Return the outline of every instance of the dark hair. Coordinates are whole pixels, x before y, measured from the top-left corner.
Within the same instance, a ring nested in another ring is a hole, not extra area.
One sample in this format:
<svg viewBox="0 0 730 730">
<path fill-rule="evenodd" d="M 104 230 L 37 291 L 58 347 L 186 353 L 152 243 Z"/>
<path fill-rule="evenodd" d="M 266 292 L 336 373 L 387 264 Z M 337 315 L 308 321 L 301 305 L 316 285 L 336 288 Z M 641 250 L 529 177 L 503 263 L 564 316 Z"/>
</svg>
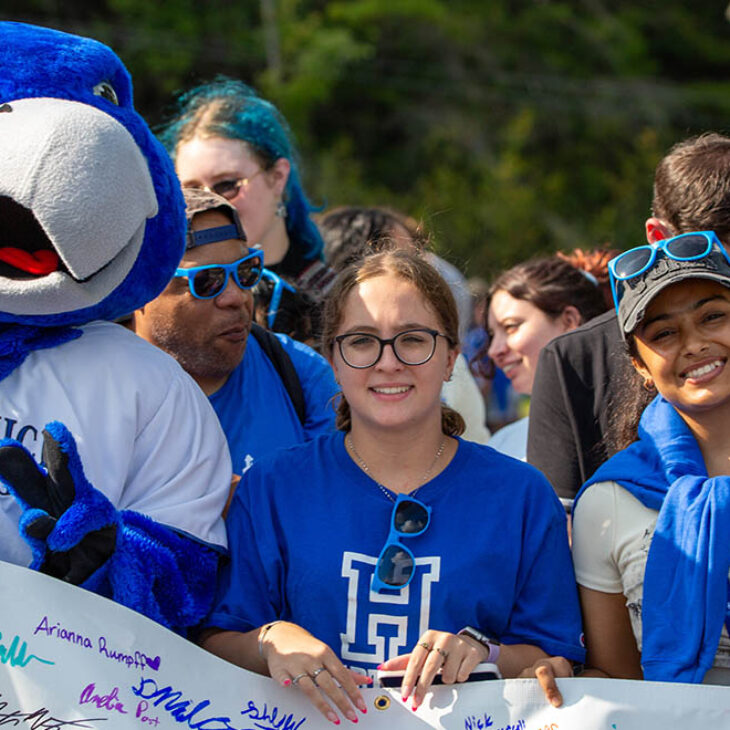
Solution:
<svg viewBox="0 0 730 730">
<path fill-rule="evenodd" d="M 597 283 L 579 269 L 556 255 L 555 256 L 535 258 L 515 266 L 499 275 L 490 287 L 489 296 L 490 301 L 497 291 L 505 291 L 516 299 L 527 301 L 552 318 L 559 317 L 567 306 L 575 306 L 584 322 L 609 309 L 604 302 Z"/>
<path fill-rule="evenodd" d="M 322 335 L 322 351 L 328 358 L 332 357 L 336 333 L 342 320 L 348 296 L 356 286 L 367 280 L 390 274 L 409 282 L 421 293 L 427 305 L 433 309 L 452 348 L 456 347 L 459 340 L 459 324 L 456 303 L 450 288 L 434 267 L 427 263 L 418 252 L 403 250 L 395 250 L 375 253 L 348 266 L 338 276 L 324 303 Z M 465 423 L 460 414 L 442 403 L 442 431 L 449 436 L 460 436 L 465 431 Z M 349 405 L 341 394 L 337 406 L 336 428 L 348 432 L 351 427 L 351 417 Z"/>
<path fill-rule="evenodd" d="M 616 387 L 612 389 L 612 395 L 607 406 L 609 410 L 606 433 L 604 439 L 606 453 L 610 456 L 627 447 L 638 438 L 638 425 L 644 410 L 658 393 L 653 385 L 646 387 L 641 376 L 633 366 L 631 358 L 639 358 L 634 338 L 630 336 L 626 344 L 625 357 L 619 360 L 620 365 L 613 375 L 617 380 Z"/>
<path fill-rule="evenodd" d="M 527 301 L 553 319 L 559 317 L 568 306 L 574 306 L 580 314 L 581 322 L 585 322 L 609 309 L 609 305 L 605 301 L 595 275 L 574 265 L 558 255 L 535 258 L 517 265 L 500 274 L 490 286 L 485 309 L 483 327 L 488 331 L 487 317 L 491 299 L 499 291 L 504 291 L 515 299 Z M 494 377 L 494 363 L 488 355 L 490 342 L 488 337 L 486 342 L 471 361 L 479 367 L 483 376 L 489 378 Z"/>
<path fill-rule="evenodd" d="M 218 137 L 246 142 L 264 170 L 270 169 L 278 159 L 285 158 L 290 161 L 291 167 L 284 194 L 286 210 L 286 230 L 294 249 L 306 260 L 322 258 L 323 242 L 317 227 L 308 215 L 314 208 L 309 204 L 300 181 L 298 158 L 291 131 L 283 115 L 273 104 L 258 96 L 257 91 L 240 81 L 220 76 L 213 81 L 195 87 L 177 97 L 175 113 L 158 131 L 159 137 L 174 160 L 180 145 L 196 137 Z"/>
<path fill-rule="evenodd" d="M 589 250 L 577 248 L 568 253 L 562 252 L 557 252 L 557 256 L 575 268 L 583 271 L 595 279 L 602 295 L 606 311 L 614 306 L 607 263 L 621 252 L 617 249 L 608 247 Z"/>
<path fill-rule="evenodd" d="M 428 237 L 423 228 L 416 220 L 385 207 L 342 206 L 327 212 L 319 218 L 318 223 L 324 242 L 324 252 L 326 263 L 338 272 L 368 254 L 393 248 L 395 244 L 393 237 L 394 230 L 399 226 L 407 231 L 416 249 L 425 249 L 428 244 Z"/>
<path fill-rule="evenodd" d="M 730 138 L 716 133 L 709 133 L 693 137 L 676 144 L 660 162 L 655 172 L 652 208 L 653 215 L 661 219 L 670 226 L 675 234 L 701 230 L 713 230 L 723 242 L 730 242 Z"/>
</svg>

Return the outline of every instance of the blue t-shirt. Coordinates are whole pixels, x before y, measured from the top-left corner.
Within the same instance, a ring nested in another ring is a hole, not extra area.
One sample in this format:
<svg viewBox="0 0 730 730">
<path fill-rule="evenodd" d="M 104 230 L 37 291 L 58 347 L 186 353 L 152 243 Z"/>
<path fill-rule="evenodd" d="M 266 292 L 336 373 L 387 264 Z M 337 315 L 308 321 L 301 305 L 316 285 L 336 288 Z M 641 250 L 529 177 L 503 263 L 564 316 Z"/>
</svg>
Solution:
<svg viewBox="0 0 730 730">
<path fill-rule="evenodd" d="M 210 401 L 219 419 L 228 442 L 235 474 L 241 475 L 259 458 L 279 448 L 296 445 L 324 433 L 332 433 L 334 429 L 335 413 L 330 401 L 338 390 L 331 367 L 325 359 L 311 348 L 282 334 L 275 334 L 290 358 L 299 377 L 304 395 L 306 415 L 304 426 L 300 421 L 284 385 L 274 365 L 253 336 L 248 337 L 245 353 L 241 362 L 221 388 L 210 396 Z"/>
<path fill-rule="evenodd" d="M 373 480 L 354 464 L 345 450 L 343 433 L 339 432 L 280 452 L 257 462 L 240 483 L 227 522 L 232 561 L 223 571 L 214 610 L 205 624 L 244 633 L 278 618 L 297 623 L 328 644 L 347 666 L 372 672 L 382 661 L 411 650 L 426 628 L 455 632 L 469 624 L 504 642 L 538 645 L 548 653 L 582 661 L 580 611 L 568 542 L 564 510 L 547 481 L 537 470 L 486 447 L 459 439 L 457 454 L 443 472 L 416 491 L 417 499 L 432 507 L 430 526 L 421 536 L 403 539 L 417 559 L 412 583 L 402 589 L 374 594 L 370 586 L 376 560 L 388 535 L 393 504 Z"/>
</svg>

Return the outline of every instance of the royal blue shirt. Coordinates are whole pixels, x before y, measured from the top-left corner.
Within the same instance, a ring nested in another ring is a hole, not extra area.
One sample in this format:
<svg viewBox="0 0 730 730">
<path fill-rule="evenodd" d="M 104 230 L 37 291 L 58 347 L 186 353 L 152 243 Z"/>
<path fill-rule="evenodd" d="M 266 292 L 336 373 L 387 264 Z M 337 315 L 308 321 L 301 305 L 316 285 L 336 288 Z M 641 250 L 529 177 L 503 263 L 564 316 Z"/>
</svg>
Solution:
<svg viewBox="0 0 730 730">
<path fill-rule="evenodd" d="M 284 335 L 274 333 L 289 356 L 299 377 L 304 395 L 306 415 L 304 426 L 300 421 L 284 384 L 275 367 L 253 336 L 248 337 L 245 353 L 241 362 L 221 388 L 210 396 L 210 401 L 219 419 L 228 442 L 235 474 L 241 475 L 259 458 L 277 449 L 301 443 L 323 433 L 334 432 L 335 413 L 331 401 L 338 389 L 331 367 L 324 358 L 311 348 Z"/>
<path fill-rule="evenodd" d="M 295 622 L 329 645 L 347 666 L 371 672 L 384 660 L 410 651 L 426 628 L 455 632 L 469 624 L 504 642 L 538 645 L 548 653 L 582 661 L 580 613 L 563 508 L 547 481 L 537 470 L 485 446 L 459 440 L 457 453 L 443 472 L 417 490 L 417 499 L 432 507 L 430 527 L 420 536 L 402 539 L 417 557 L 414 578 L 405 589 L 376 593 L 369 589 L 376 561 L 389 532 L 393 502 L 348 456 L 341 431 L 259 460 L 240 483 L 227 522 L 232 562 L 224 569 L 214 610 L 206 622 L 210 626 L 246 632 L 278 618 Z"/>
</svg>

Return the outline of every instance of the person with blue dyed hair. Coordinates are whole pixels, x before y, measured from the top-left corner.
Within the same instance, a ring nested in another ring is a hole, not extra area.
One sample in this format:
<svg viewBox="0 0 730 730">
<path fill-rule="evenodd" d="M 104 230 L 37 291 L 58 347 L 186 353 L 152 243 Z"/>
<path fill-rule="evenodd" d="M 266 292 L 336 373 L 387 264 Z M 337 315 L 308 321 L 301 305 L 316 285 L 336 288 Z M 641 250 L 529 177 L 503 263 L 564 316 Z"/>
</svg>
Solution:
<svg viewBox="0 0 730 730">
<path fill-rule="evenodd" d="M 331 283 L 333 276 L 323 262 L 323 239 L 309 215 L 312 209 L 300 182 L 298 156 L 288 124 L 278 109 L 244 82 L 220 76 L 212 82 L 200 85 L 178 97 L 176 111 L 160 131 L 160 137 L 171 155 L 183 186 L 209 189 L 229 200 L 238 212 L 250 243 L 263 249 L 266 269 L 263 296 L 265 303 L 262 323 L 275 330 L 294 334 L 305 340 L 312 324 L 304 326 L 291 317 L 294 310 L 307 309 L 311 320 L 315 304 Z M 293 289 L 304 295 L 297 297 Z"/>
</svg>

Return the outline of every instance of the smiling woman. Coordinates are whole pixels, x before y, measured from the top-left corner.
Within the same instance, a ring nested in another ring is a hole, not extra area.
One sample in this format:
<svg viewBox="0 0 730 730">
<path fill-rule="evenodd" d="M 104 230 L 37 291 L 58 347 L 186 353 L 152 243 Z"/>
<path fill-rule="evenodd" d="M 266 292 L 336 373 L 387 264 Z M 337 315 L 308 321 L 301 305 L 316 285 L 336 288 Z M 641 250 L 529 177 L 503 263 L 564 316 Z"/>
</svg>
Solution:
<svg viewBox="0 0 730 730">
<path fill-rule="evenodd" d="M 588 663 L 594 676 L 719 684 L 730 685 L 730 638 L 728 634 L 728 573 L 730 569 L 730 432 L 726 426 L 730 417 L 730 258 L 713 232 L 686 233 L 653 245 L 635 248 L 614 259 L 609 266 L 620 327 L 637 375 L 637 386 L 654 397 L 635 426 L 631 444 L 604 464 L 579 492 L 574 510 L 573 555 L 583 610 Z M 633 413 L 628 387 L 618 409 Z"/>
<path fill-rule="evenodd" d="M 527 395 L 531 394 L 540 352 L 547 343 L 555 337 L 571 330 L 601 313 L 606 307 L 597 280 L 558 255 L 535 259 L 518 265 L 501 274 L 493 283 L 488 294 L 486 325 L 489 341 L 487 353 L 493 364 L 502 370 L 510 380 L 516 392 Z M 521 460 L 526 460 L 528 419 L 524 418 L 497 431 L 489 442 L 490 446 Z M 590 255 L 584 255 L 580 260 L 591 261 Z"/>
<path fill-rule="evenodd" d="M 441 387 L 452 371 L 458 350 L 458 317 L 454 299 L 444 279 L 415 252 L 395 251 L 370 255 L 341 272 L 325 304 L 323 346 L 341 387 L 337 413 L 338 432 L 256 462 L 245 474 L 227 519 L 232 557 L 202 644 L 212 652 L 249 669 L 269 674 L 284 686 L 297 686 L 333 724 L 340 724 L 335 709 L 354 723 L 366 709 L 357 685 L 368 683 L 377 670 L 403 671 L 402 696 L 417 711 L 437 674 L 444 683 L 464 682 L 481 661 L 495 662 L 504 677 L 515 677 L 559 647 L 566 657 L 579 661 L 582 655 L 575 580 L 571 570 L 564 511 L 548 483 L 537 471 L 484 446 L 460 439 L 464 426 L 461 416 L 441 403 Z"/>
</svg>

